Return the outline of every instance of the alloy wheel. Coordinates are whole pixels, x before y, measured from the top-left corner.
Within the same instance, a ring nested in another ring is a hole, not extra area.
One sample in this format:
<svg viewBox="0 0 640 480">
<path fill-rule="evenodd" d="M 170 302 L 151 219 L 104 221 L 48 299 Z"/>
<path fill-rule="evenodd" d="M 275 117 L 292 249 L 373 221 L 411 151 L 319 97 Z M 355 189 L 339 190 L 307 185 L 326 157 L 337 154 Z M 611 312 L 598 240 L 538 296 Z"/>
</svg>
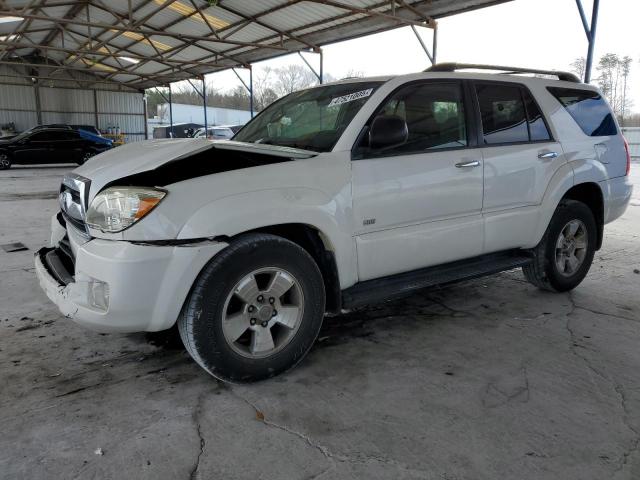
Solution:
<svg viewBox="0 0 640 480">
<path fill-rule="evenodd" d="M 588 236 L 585 224 L 581 220 L 575 219 L 568 222 L 561 231 L 556 243 L 555 256 L 556 266 L 559 273 L 565 277 L 569 277 L 575 274 L 583 264 L 587 253 L 588 241 Z"/>
<path fill-rule="evenodd" d="M 304 297 L 300 284 L 292 274 L 280 268 L 268 267 L 253 271 L 242 278 L 233 288 L 227 297 L 223 310 L 222 327 L 226 342 L 236 353 L 249 358 L 263 358 L 273 355 L 283 349 L 294 337 L 301 323 L 304 311 Z"/>
</svg>

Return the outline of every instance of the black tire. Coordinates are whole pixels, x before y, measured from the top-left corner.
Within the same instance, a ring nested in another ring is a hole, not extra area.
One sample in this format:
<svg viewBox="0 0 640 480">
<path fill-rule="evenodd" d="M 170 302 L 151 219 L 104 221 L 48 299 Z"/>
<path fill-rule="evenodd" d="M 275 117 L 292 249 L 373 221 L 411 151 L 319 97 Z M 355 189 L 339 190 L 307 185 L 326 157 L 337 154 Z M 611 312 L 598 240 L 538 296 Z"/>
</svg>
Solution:
<svg viewBox="0 0 640 480">
<path fill-rule="evenodd" d="M 597 225 L 593 213 L 589 207 L 581 202 L 573 200 L 562 200 L 558 206 L 540 243 L 532 250 L 533 256 L 533 263 L 523 267 L 523 272 L 527 280 L 540 289 L 557 292 L 570 291 L 580 284 L 587 274 L 592 263 L 596 248 L 597 240 Z M 586 228 L 587 244 L 585 257 L 580 266 L 572 275 L 566 276 L 560 273 L 555 260 L 556 252 L 556 243 L 564 227 L 573 220 L 580 220 Z"/>
<path fill-rule="evenodd" d="M 238 383 L 250 382 L 269 378 L 294 367 L 310 350 L 320 330 L 325 312 L 325 293 L 322 275 L 313 258 L 297 244 L 280 237 L 268 234 L 248 234 L 239 237 L 209 262 L 196 279 L 178 320 L 178 328 L 183 342 L 188 352 L 197 363 L 213 376 L 221 380 Z M 237 353 L 225 339 L 222 326 L 225 303 L 234 286 L 245 276 L 259 268 L 281 268 L 292 274 L 298 282 L 304 296 L 304 307 L 298 329 L 286 345 L 280 350 L 265 358 L 248 358 Z"/>
<path fill-rule="evenodd" d="M 10 169 L 12 164 L 11 157 L 8 153 L 0 151 L 0 170 L 6 170 Z"/>
</svg>

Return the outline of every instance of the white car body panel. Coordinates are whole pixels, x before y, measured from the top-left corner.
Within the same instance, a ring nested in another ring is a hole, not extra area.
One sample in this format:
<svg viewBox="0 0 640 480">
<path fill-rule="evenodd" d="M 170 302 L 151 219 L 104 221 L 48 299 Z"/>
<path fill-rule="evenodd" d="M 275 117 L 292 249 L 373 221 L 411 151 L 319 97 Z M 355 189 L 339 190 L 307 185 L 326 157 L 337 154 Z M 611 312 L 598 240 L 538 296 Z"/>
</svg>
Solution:
<svg viewBox="0 0 640 480">
<path fill-rule="evenodd" d="M 354 232 L 356 236 L 358 259 L 358 277 L 360 281 L 478 255 L 482 253 L 483 227 L 481 217 L 483 184 L 481 164 L 474 168 L 456 168 L 456 163 L 481 160 L 480 151 L 471 152 L 464 149 L 447 151 L 356 160 L 352 162 L 353 176 Z M 455 238 L 456 242 L 449 242 L 447 238 Z"/>
<path fill-rule="evenodd" d="M 504 75 L 498 80 L 526 86 L 534 95 L 548 123 L 553 141 L 510 145 L 481 146 L 406 155 L 353 160 L 350 153 L 365 124 L 388 95 L 403 84 L 417 80 L 442 79 L 496 81 L 496 75 L 469 73 L 419 73 L 397 77 L 372 79 L 382 81 L 339 138 L 332 151 L 321 153 L 263 144 L 199 139 L 154 140 L 126 145 L 100 154 L 73 172 L 90 180 L 88 203 L 108 184 L 117 184 L 118 179 L 158 168 L 164 164 L 214 148 L 220 156 L 226 151 L 268 154 L 284 161 L 191 178 L 164 186 L 167 195 L 151 213 L 121 233 L 106 233 L 91 229 L 88 236 L 69 225 L 66 231 L 55 218 L 52 222 L 52 247 L 56 247 L 66 234 L 76 260 L 76 281 L 63 288 L 55 283 L 37 259 L 35 269 L 48 296 L 76 321 L 102 331 L 161 330 L 172 326 L 199 271 L 236 235 L 261 228 L 291 223 L 309 225 L 318 231 L 326 249 L 335 255 L 340 290 L 359 282 L 502 250 L 534 247 L 540 241 L 560 200 L 572 186 L 587 183 L 599 185 L 604 197 L 604 222 L 610 222 L 622 215 L 631 196 L 631 186 L 625 174 L 624 149 L 621 136 L 588 137 L 546 87 L 591 88 L 582 84 Z M 107 312 L 97 311 L 86 302 L 91 278 L 109 283 L 112 302 Z M 456 162 L 479 161 L 477 168 L 456 168 Z M 539 153 L 558 152 L 555 159 L 539 159 Z"/>
</svg>

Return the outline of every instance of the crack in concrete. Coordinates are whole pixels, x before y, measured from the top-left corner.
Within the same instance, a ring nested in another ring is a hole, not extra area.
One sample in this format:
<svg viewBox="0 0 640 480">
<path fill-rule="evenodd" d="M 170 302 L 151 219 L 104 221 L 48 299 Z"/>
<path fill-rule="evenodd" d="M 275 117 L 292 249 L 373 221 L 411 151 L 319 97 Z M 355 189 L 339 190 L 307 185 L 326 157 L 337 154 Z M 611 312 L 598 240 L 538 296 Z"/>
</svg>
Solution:
<svg viewBox="0 0 640 480">
<path fill-rule="evenodd" d="M 204 400 L 205 392 L 199 396 L 192 418 L 194 422 L 199 439 L 199 443 L 200 449 L 197 455 L 195 463 L 190 473 L 189 480 L 195 480 L 199 477 L 198 472 L 202 456 L 204 453 L 206 442 L 202 434 L 202 432 L 200 420 L 200 416 L 202 412 L 202 404 Z"/>
<path fill-rule="evenodd" d="M 442 315 L 449 316 L 453 318 L 459 318 L 470 317 L 475 318 L 478 316 L 474 313 L 465 310 L 455 309 L 447 305 L 444 301 L 436 299 L 430 296 L 427 296 L 426 299 L 431 302 L 443 308 L 451 313 Z"/>
<path fill-rule="evenodd" d="M 284 431 L 301 439 L 310 446 L 314 448 L 323 454 L 323 456 L 329 459 L 336 459 L 343 460 L 347 457 L 342 457 L 334 455 L 328 448 L 314 441 L 309 437 L 302 433 L 271 421 L 266 418 L 263 413 L 254 403 L 240 395 L 235 390 L 231 389 L 231 391 L 235 396 L 253 409 L 256 414 L 256 418 L 266 425 Z"/>
<path fill-rule="evenodd" d="M 574 303 L 574 308 L 579 310 L 583 310 L 598 315 L 607 316 L 619 319 L 633 322 L 637 323 L 640 322 L 636 319 L 623 316 L 611 313 L 596 310 L 578 305 Z"/>
<path fill-rule="evenodd" d="M 629 446 L 623 453 L 620 459 L 620 463 L 615 472 L 621 472 L 628 463 L 630 457 L 640 449 L 640 431 L 633 426 L 629 420 L 630 414 L 627 405 L 626 395 L 623 386 L 592 365 L 591 361 L 585 356 L 579 353 L 576 347 L 578 346 L 575 334 L 570 325 L 571 316 L 575 311 L 579 309 L 591 311 L 576 304 L 571 292 L 568 292 L 568 298 L 571 304 L 571 311 L 566 314 L 567 319 L 566 328 L 569 333 L 571 344 L 570 349 L 573 355 L 582 360 L 589 370 L 611 385 L 619 398 L 622 411 L 622 421 L 626 428 L 633 434 L 633 438 Z"/>
<path fill-rule="evenodd" d="M 267 426 L 283 431 L 303 441 L 310 447 L 315 449 L 321 453 L 330 463 L 329 467 L 322 471 L 309 477 L 308 480 L 318 480 L 337 468 L 336 462 L 356 464 L 365 464 L 371 462 L 380 463 L 393 466 L 409 472 L 424 474 L 426 472 L 416 469 L 410 467 L 394 460 L 384 457 L 364 454 L 356 457 L 340 454 L 333 452 L 327 447 L 315 441 L 307 435 L 284 425 L 281 425 L 267 419 L 262 411 L 255 404 L 238 393 L 234 390 L 230 389 L 231 393 L 254 410 L 257 419 Z"/>
<path fill-rule="evenodd" d="M 526 366 L 523 365 L 520 370 L 524 380 L 524 385 L 517 388 L 511 393 L 509 393 L 498 387 L 495 382 L 489 382 L 485 390 L 485 395 L 482 399 L 483 406 L 487 408 L 494 408 L 505 405 L 518 398 L 524 396 L 522 403 L 527 403 L 530 399 L 530 388 L 528 374 Z M 496 392 L 505 400 L 497 402 L 490 402 L 488 397 L 492 396 L 492 391 Z"/>
<path fill-rule="evenodd" d="M 627 449 L 623 454 L 620 464 L 616 471 L 617 472 L 622 471 L 628 463 L 630 457 L 640 449 L 640 432 L 630 423 L 628 418 L 630 415 L 627 405 L 626 393 L 621 385 L 611 382 L 614 384 L 614 388 L 621 400 L 621 405 L 624 413 L 623 417 L 623 421 L 625 425 L 630 431 L 634 433 L 635 437 Z"/>
</svg>

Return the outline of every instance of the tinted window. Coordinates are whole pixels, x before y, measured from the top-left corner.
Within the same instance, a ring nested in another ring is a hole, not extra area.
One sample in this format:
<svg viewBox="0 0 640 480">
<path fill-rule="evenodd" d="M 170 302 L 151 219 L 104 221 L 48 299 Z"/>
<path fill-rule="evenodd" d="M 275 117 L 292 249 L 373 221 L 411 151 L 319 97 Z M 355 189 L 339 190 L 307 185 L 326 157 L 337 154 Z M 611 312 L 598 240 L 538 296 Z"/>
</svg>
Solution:
<svg viewBox="0 0 640 480">
<path fill-rule="evenodd" d="M 482 121 L 484 140 L 485 144 L 494 144 L 528 142 L 529 138 L 525 107 L 522 99 L 521 90 L 518 86 L 508 86 L 496 84 L 487 84 L 476 86 Z"/>
<path fill-rule="evenodd" d="M 407 122 L 408 137 L 405 143 L 392 149 L 385 149 L 383 153 L 411 153 L 429 150 L 467 146 L 467 137 L 462 87 L 458 84 L 443 84 L 428 83 L 412 85 L 402 88 L 387 99 L 377 115 L 388 115 L 400 117 Z"/>
<path fill-rule="evenodd" d="M 53 132 L 45 131 L 44 131 L 33 134 L 30 138 L 31 141 L 40 141 L 38 142 L 47 141 L 52 141 L 57 139 L 57 135 Z"/>
<path fill-rule="evenodd" d="M 77 132 L 69 130 L 70 131 L 63 131 L 55 132 L 55 139 L 58 140 L 74 140 L 76 139 L 80 136 Z"/>
<path fill-rule="evenodd" d="M 524 98 L 530 137 L 530 141 L 539 141 L 550 140 L 551 138 L 542 114 L 538 106 L 533 97 L 527 89 L 522 89 L 522 93 Z"/>
<path fill-rule="evenodd" d="M 598 93 L 593 91 L 552 87 L 548 87 L 549 92 L 555 96 L 573 118 L 583 131 L 586 134 L 590 136 L 602 136 L 617 135 L 617 130 L 613 115 L 605 101 Z"/>
</svg>

